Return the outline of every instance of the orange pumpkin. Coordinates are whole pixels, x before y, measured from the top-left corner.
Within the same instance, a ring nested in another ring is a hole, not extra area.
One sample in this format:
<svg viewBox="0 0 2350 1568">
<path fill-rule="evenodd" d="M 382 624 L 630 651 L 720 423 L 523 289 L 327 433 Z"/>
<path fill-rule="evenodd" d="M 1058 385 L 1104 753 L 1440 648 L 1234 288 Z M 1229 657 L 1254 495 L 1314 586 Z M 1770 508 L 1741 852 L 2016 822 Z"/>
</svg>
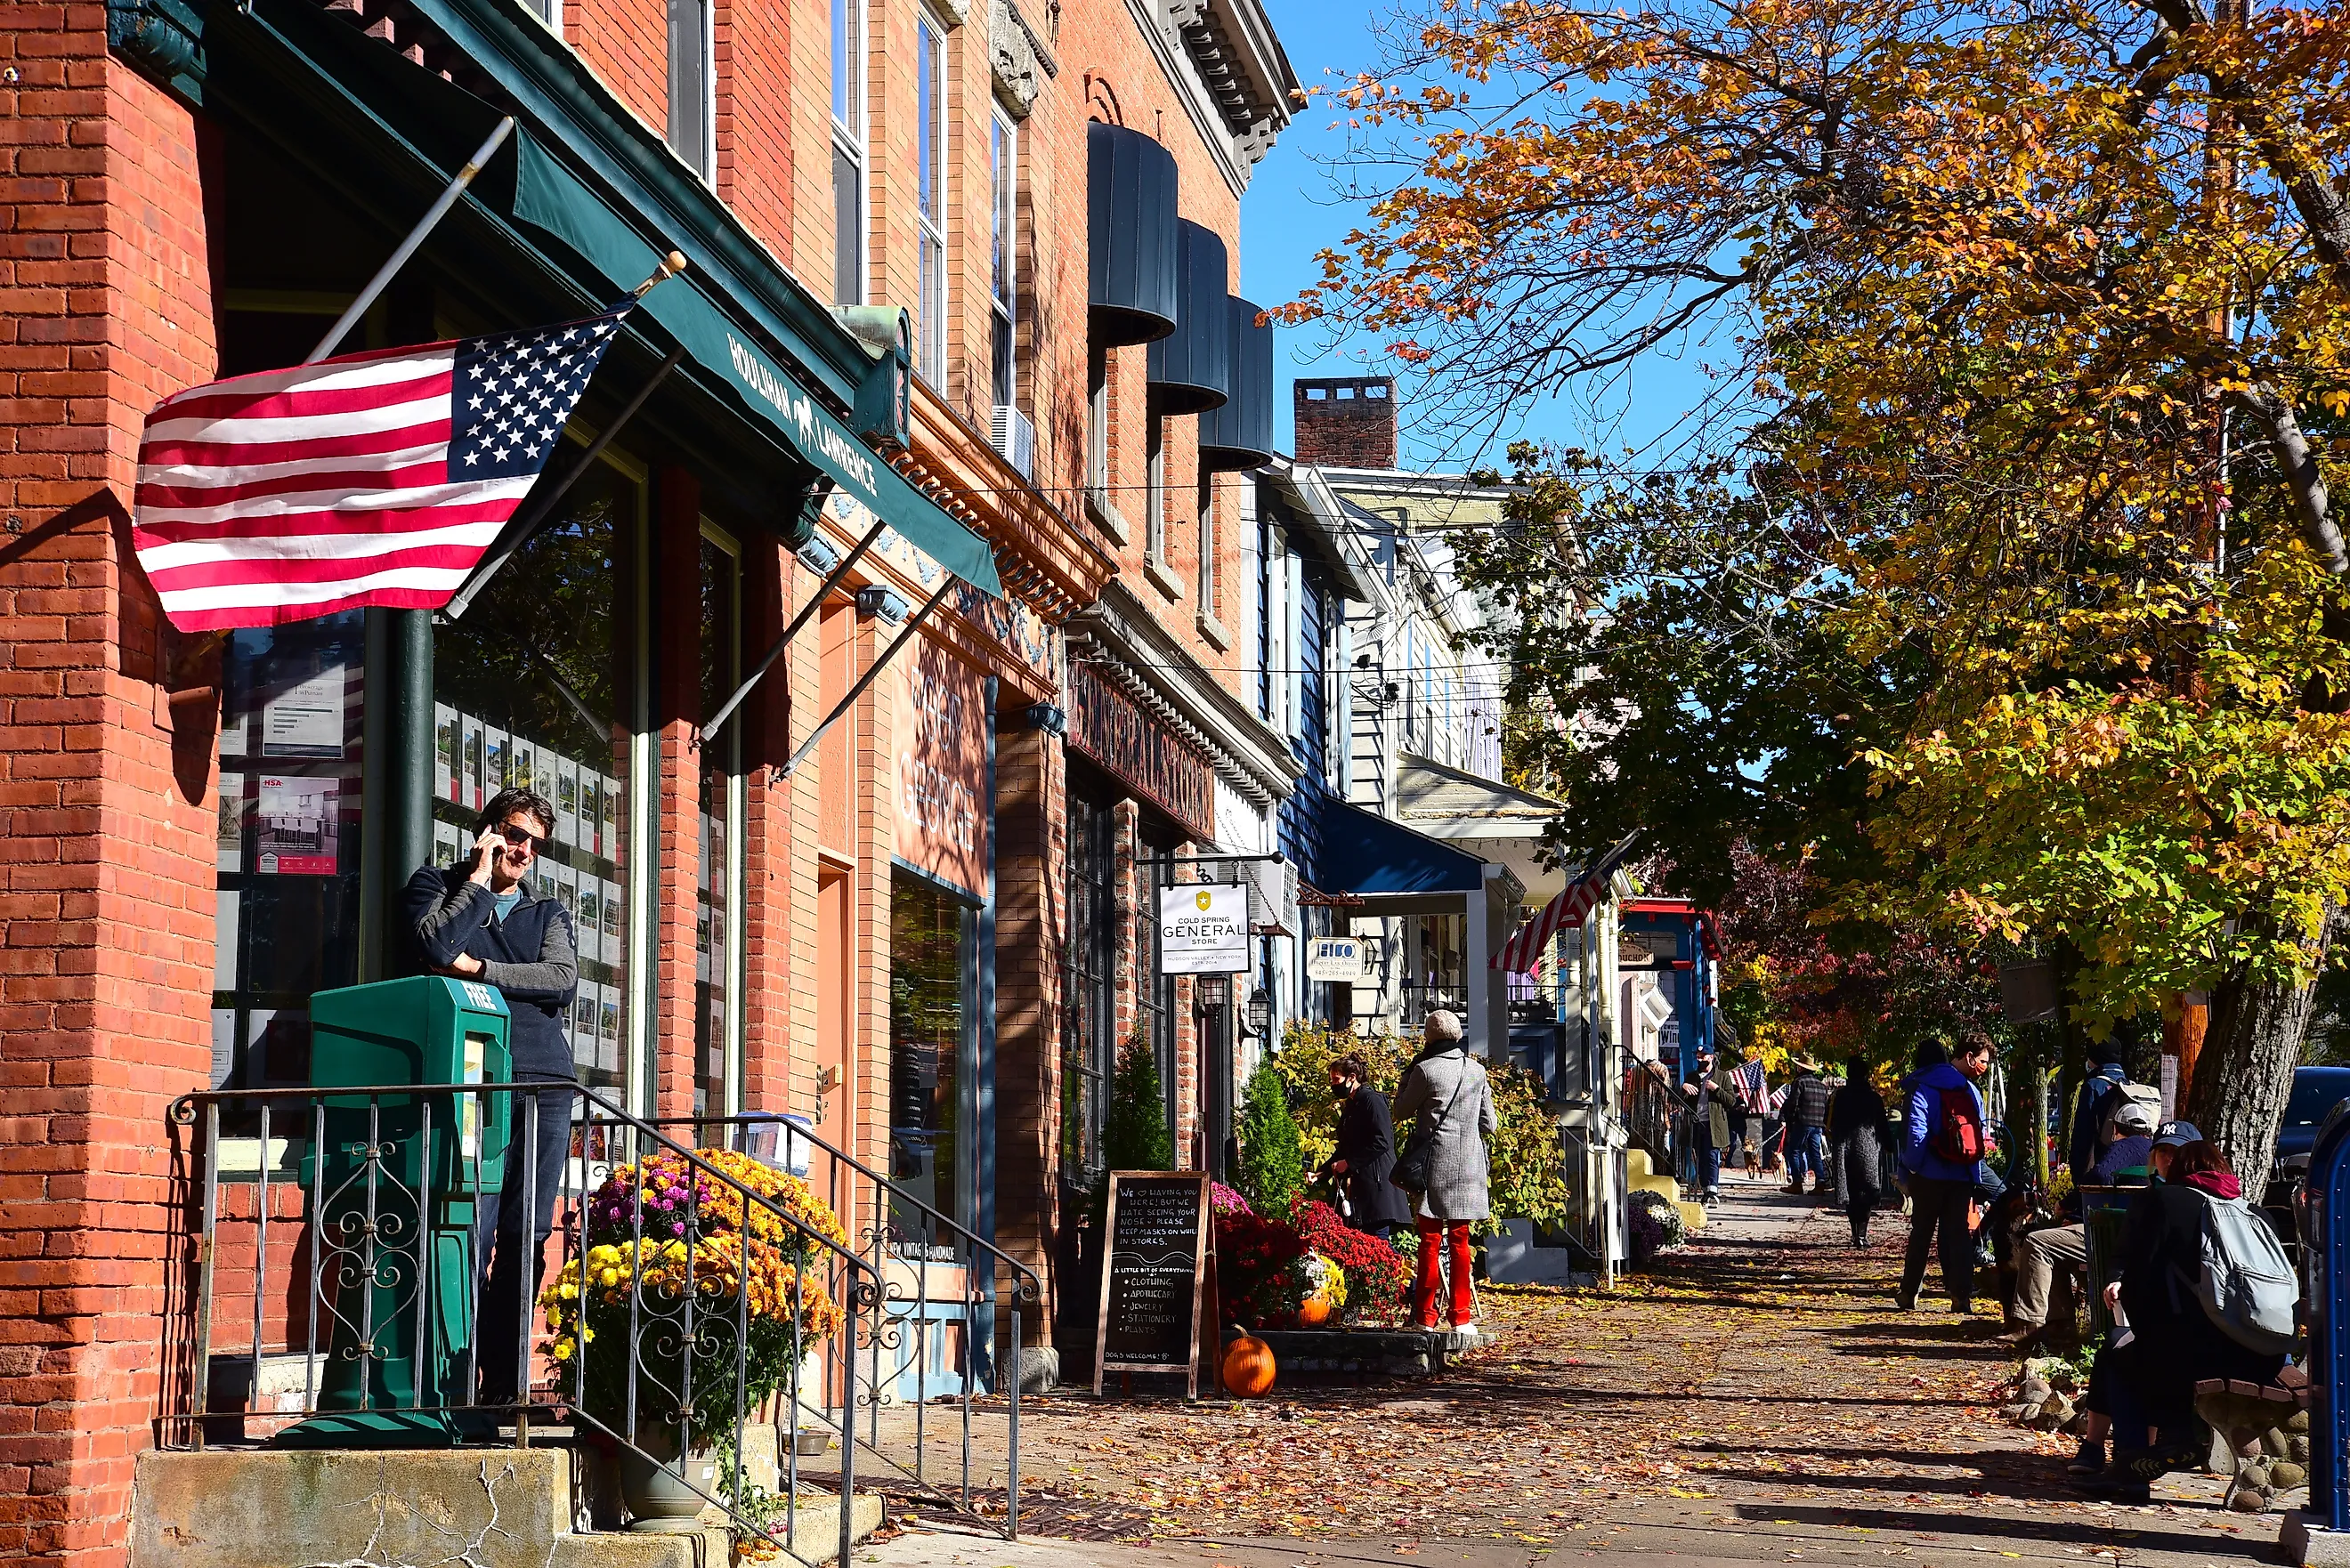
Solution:
<svg viewBox="0 0 2350 1568">
<path fill-rule="evenodd" d="M 1226 1350 L 1221 1369 L 1222 1383 L 1227 1391 L 1244 1399 L 1259 1397 L 1269 1391 L 1274 1383 L 1275 1365 L 1272 1349 L 1262 1340 L 1248 1334 L 1236 1339 Z"/>
<path fill-rule="evenodd" d="M 1299 1306 L 1296 1316 L 1300 1328 L 1318 1328 L 1329 1320 L 1332 1311 L 1328 1299 L 1319 1296 L 1309 1296 Z"/>
</svg>

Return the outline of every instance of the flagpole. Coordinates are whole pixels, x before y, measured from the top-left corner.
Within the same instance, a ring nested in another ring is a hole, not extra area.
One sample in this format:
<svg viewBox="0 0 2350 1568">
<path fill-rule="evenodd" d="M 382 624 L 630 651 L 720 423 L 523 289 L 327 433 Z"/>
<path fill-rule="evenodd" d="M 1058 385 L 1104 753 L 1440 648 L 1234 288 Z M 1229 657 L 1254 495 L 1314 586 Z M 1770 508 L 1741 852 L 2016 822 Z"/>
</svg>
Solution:
<svg viewBox="0 0 2350 1568">
<path fill-rule="evenodd" d="M 940 587 L 909 620 L 901 632 L 816 727 L 776 774 L 777 781 L 790 777 L 813 752 L 826 732 L 857 702 L 891 660 L 915 636 L 919 628 L 951 589 L 957 580 L 951 573 L 942 573 Z"/>
<path fill-rule="evenodd" d="M 314 364 L 328 358 L 466 190 L 470 183 L 515 129 L 513 117 L 503 118 L 432 205 L 302 363 Z"/>
<path fill-rule="evenodd" d="M 765 674 L 814 612 L 824 603 L 887 529 L 887 522 L 878 520 L 846 557 L 839 562 L 811 596 L 748 677 L 709 720 L 696 729 L 689 743 L 691 749 L 697 749 L 709 738 L 716 733 Z"/>
</svg>

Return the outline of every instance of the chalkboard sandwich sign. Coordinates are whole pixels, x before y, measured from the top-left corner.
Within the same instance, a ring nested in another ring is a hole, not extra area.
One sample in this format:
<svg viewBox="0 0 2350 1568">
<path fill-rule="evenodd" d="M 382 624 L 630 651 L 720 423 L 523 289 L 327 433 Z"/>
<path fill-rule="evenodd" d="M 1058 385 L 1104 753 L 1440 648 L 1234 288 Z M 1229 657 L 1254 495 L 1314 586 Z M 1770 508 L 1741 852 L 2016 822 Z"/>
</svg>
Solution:
<svg viewBox="0 0 2350 1568">
<path fill-rule="evenodd" d="M 1200 1172 L 1118 1171 L 1110 1174 L 1105 1227 L 1107 1241 L 1101 1281 L 1094 1392 L 1099 1396 L 1107 1371 L 1184 1373 L 1190 1398 L 1198 1397 L 1201 1323 L 1212 1238 L 1210 1176 Z"/>
</svg>

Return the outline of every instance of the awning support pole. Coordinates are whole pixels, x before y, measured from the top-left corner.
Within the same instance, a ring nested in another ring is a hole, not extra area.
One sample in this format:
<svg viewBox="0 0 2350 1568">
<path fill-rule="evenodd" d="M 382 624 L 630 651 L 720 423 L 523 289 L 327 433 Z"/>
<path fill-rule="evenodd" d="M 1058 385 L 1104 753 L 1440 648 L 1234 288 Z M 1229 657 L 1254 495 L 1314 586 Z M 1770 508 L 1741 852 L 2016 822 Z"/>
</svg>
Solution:
<svg viewBox="0 0 2350 1568">
<path fill-rule="evenodd" d="M 940 587 L 910 618 L 899 635 L 814 730 L 779 771 L 778 778 L 788 778 L 811 753 L 831 726 L 848 711 L 897 654 L 913 639 L 921 624 L 943 600 L 957 580 L 952 574 L 943 572 Z"/>
<path fill-rule="evenodd" d="M 451 623 L 460 619 L 486 584 L 536 535 L 571 487 L 590 470 L 606 448 L 684 357 L 682 346 L 671 351 L 608 423 L 597 433 L 569 469 L 549 489 L 535 490 L 523 510 L 439 613 Z"/>
<path fill-rule="evenodd" d="M 837 565 L 792 619 L 754 669 L 709 721 L 694 733 L 691 744 L 697 748 L 717 732 L 775 663 L 790 642 L 879 539 L 889 524 L 878 519 L 854 548 Z"/>
<path fill-rule="evenodd" d="M 476 175 L 515 130 L 515 120 L 505 116 L 499 122 L 397 248 L 302 363 L 317 364 L 328 357 L 467 189 Z"/>
</svg>

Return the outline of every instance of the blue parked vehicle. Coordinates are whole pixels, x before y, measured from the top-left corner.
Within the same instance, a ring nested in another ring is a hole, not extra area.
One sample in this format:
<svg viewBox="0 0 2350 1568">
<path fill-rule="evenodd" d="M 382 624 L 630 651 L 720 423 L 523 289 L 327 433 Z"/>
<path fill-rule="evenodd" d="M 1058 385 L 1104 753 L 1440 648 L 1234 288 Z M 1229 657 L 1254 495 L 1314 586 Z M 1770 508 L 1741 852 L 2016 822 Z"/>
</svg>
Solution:
<svg viewBox="0 0 2350 1568">
<path fill-rule="evenodd" d="M 2282 1116 L 2268 1185 L 2262 1196 L 2262 1209 L 2292 1215 L 2295 1196 L 2308 1174 L 2312 1152 L 2322 1129 L 2336 1105 L 2350 1097 L 2350 1067 L 2303 1066 L 2295 1069 L 2293 1086 Z M 2280 1236 L 2293 1235 L 2299 1230 L 2296 1223 L 2277 1221 L 2272 1211 L 2272 1222 L 2278 1222 Z"/>
</svg>

